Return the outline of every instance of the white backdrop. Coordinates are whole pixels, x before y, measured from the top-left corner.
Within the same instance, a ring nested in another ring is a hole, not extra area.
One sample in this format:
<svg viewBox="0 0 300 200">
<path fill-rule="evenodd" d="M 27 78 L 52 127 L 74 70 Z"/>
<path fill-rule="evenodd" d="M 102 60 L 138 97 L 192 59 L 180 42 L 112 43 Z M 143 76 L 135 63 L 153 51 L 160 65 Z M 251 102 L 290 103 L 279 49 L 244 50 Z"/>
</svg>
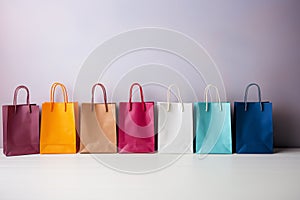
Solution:
<svg viewBox="0 0 300 200">
<path fill-rule="evenodd" d="M 263 99 L 274 102 L 274 114 L 275 146 L 300 147 L 300 141 L 298 117 L 300 110 L 298 102 L 300 97 L 299 90 L 300 81 L 298 77 L 300 73 L 299 63 L 300 29 L 299 14 L 300 2 L 296 0 L 232 0 L 224 1 L 220 0 L 206 1 L 154 0 L 150 1 L 142 0 L 121 1 L 113 0 L 100 1 L 96 0 L 49 0 L 45 1 L 33 0 L 22 1 L 6 0 L 0 0 L 0 72 L 1 76 L 0 93 L 0 104 L 11 104 L 13 91 L 18 84 L 26 84 L 30 89 L 32 102 L 40 104 L 49 100 L 49 91 L 51 84 L 55 81 L 63 82 L 67 86 L 71 99 L 75 82 L 82 65 L 91 52 L 102 43 L 113 36 L 128 30 L 145 27 L 158 27 L 176 30 L 189 36 L 204 46 L 218 66 L 226 88 L 227 97 L 228 101 L 242 100 L 245 87 L 249 82 L 256 82 L 261 84 Z M 181 62 L 166 55 L 151 52 L 149 57 L 156 61 L 162 59 L 166 62 L 175 63 Z M 120 65 L 134 63 L 137 58 L 145 58 L 138 55 L 130 55 Z M 165 94 L 155 94 L 156 95 L 154 100 L 165 101 Z M 184 101 L 192 101 L 192 97 L 184 96 Z M 256 98 L 256 94 L 251 90 L 252 101 Z M 2 123 L 1 125 L 0 146 L 2 146 Z M 20 93 L 20 103 L 24 98 L 24 94 Z M 124 100 L 128 97 L 123 95 L 120 99 Z M 118 72 L 118 63 L 114 69 Z M 198 80 L 194 80 L 195 88 Z M 199 97 L 204 92 L 200 90 Z M 151 95 L 145 96 L 150 100 Z M 201 79 L 198 84 L 203 84 Z M 124 87 L 125 92 L 129 89 Z M 180 67 L 185 67 L 183 63 Z"/>
</svg>

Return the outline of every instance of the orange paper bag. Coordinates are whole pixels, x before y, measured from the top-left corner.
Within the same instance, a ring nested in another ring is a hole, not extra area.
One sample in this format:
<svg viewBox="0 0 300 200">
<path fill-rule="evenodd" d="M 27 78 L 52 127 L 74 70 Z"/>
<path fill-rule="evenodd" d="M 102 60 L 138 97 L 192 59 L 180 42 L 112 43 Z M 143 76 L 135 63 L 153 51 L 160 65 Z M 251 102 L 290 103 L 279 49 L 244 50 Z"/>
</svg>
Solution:
<svg viewBox="0 0 300 200">
<path fill-rule="evenodd" d="M 51 88 L 50 97 L 50 102 L 46 102 L 42 104 L 41 128 L 40 137 L 40 154 L 61 154 L 76 153 L 79 146 L 77 135 L 78 113 L 78 102 L 68 102 L 68 98 L 67 91 L 64 85 L 60 83 L 54 83 Z M 55 90 L 57 86 L 61 87 L 64 97 L 64 102 L 54 102 L 54 96 Z"/>
</svg>

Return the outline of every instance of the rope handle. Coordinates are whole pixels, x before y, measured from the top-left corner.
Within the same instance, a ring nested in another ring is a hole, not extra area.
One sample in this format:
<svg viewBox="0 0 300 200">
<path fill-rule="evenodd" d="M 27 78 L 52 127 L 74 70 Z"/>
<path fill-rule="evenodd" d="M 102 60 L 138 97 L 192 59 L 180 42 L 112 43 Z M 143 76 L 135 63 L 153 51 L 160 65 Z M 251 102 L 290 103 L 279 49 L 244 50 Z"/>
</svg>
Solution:
<svg viewBox="0 0 300 200">
<path fill-rule="evenodd" d="M 263 106 L 261 100 L 261 90 L 259 85 L 255 83 L 250 83 L 246 88 L 244 98 L 245 107 L 245 111 L 247 111 L 247 106 L 248 108 L 247 101 L 248 95 L 248 91 L 251 86 L 256 86 L 258 90 L 258 98 L 260 105 L 261 111 L 263 111 Z"/>
<path fill-rule="evenodd" d="M 17 110 L 17 96 L 20 89 L 25 89 L 25 90 L 27 94 L 26 103 L 29 107 L 30 113 L 32 112 L 30 102 L 30 97 L 29 90 L 26 86 L 22 85 L 21 85 L 17 87 L 14 92 L 13 103 L 13 104 L 15 108 L 15 113 Z"/>
<path fill-rule="evenodd" d="M 180 91 L 180 89 L 174 84 L 173 84 L 168 87 L 167 96 L 167 112 L 169 112 L 170 108 L 170 103 L 171 89 L 172 87 L 176 87 L 177 89 L 177 94 L 178 95 L 174 94 L 178 101 L 179 102 L 181 103 L 181 111 L 184 112 L 184 107 L 181 96 Z"/>
<path fill-rule="evenodd" d="M 220 111 L 222 111 L 222 106 L 219 93 L 218 88 L 214 85 L 210 84 L 206 86 L 204 94 L 205 95 L 206 109 L 206 113 L 208 110 L 208 92 L 211 87 L 215 89 L 217 96 L 218 104 L 219 102 Z"/>
<path fill-rule="evenodd" d="M 94 108 L 94 96 L 96 87 L 99 86 L 102 88 L 103 95 L 105 106 L 106 112 L 108 112 L 107 98 L 105 86 L 104 85 L 100 83 L 97 83 L 93 85 L 92 89 L 92 93 L 91 108 L 92 112 Z"/>
<path fill-rule="evenodd" d="M 129 97 L 130 95 L 129 102 L 129 107 L 130 105 L 129 111 L 133 110 L 132 109 L 132 91 L 134 86 L 138 86 L 140 91 L 141 100 L 144 106 L 144 111 L 146 111 L 146 105 L 144 101 L 144 99 L 142 87 L 139 83 L 133 83 L 130 88 L 130 92 Z"/>
<path fill-rule="evenodd" d="M 53 111 L 54 105 L 54 94 L 57 86 L 60 86 L 62 90 L 64 97 L 65 109 L 65 113 L 67 110 L 68 96 L 66 88 L 62 83 L 56 82 L 52 84 L 50 92 L 50 96 L 51 108 L 51 112 Z"/>
</svg>

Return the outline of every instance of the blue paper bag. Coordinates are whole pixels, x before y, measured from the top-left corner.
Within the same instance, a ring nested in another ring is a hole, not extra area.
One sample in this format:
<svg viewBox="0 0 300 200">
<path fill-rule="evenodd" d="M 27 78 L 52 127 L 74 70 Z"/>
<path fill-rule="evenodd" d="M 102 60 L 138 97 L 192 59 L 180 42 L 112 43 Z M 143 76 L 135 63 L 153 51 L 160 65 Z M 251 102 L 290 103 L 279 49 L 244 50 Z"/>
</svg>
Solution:
<svg viewBox="0 0 300 200">
<path fill-rule="evenodd" d="M 216 87 L 212 85 L 208 85 L 205 90 L 205 102 L 198 102 L 194 103 L 194 113 L 195 135 L 195 147 L 196 153 L 205 154 L 209 153 L 212 154 L 232 154 L 232 136 L 231 131 L 230 102 L 221 102 L 218 91 Z M 207 95 L 209 87 L 212 87 L 216 89 L 217 96 L 218 98 L 218 102 L 207 102 Z"/>
<path fill-rule="evenodd" d="M 245 93 L 244 102 L 235 102 L 234 105 L 235 130 L 236 140 L 236 153 L 273 153 L 273 134 L 272 111 L 272 102 L 261 102 L 261 91 L 259 85 L 252 83 L 247 86 Z M 247 102 L 248 91 L 251 86 L 256 86 L 258 89 L 258 94 L 259 102 Z"/>
</svg>

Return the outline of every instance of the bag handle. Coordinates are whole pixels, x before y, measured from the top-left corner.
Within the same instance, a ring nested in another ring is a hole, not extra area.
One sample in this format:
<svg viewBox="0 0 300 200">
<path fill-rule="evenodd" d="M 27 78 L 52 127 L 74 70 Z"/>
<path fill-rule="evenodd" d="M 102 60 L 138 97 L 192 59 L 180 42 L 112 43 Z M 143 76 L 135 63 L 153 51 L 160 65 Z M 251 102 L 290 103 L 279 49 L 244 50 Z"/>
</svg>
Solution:
<svg viewBox="0 0 300 200">
<path fill-rule="evenodd" d="M 64 97 L 65 109 L 65 113 L 67 110 L 68 97 L 66 87 L 62 84 L 58 82 L 56 82 L 52 84 L 50 92 L 50 96 L 51 108 L 51 112 L 53 111 L 54 103 L 54 95 L 56 87 L 59 86 L 61 87 Z"/>
<path fill-rule="evenodd" d="M 146 111 L 146 105 L 144 101 L 144 99 L 142 87 L 139 83 L 133 83 L 130 88 L 130 92 L 129 105 L 130 106 L 129 111 L 133 110 L 132 109 L 132 91 L 134 86 L 138 86 L 140 90 L 140 92 L 141 100 L 144 106 L 144 111 Z"/>
<path fill-rule="evenodd" d="M 208 94 L 209 88 L 214 88 L 216 92 L 217 96 L 218 104 L 219 102 L 220 111 L 222 111 L 222 106 L 219 93 L 218 88 L 214 85 L 210 84 L 206 86 L 205 90 L 205 94 L 206 110 L 207 113 L 208 109 Z"/>
<path fill-rule="evenodd" d="M 177 97 L 178 102 L 182 103 L 181 104 L 181 111 L 184 112 L 184 107 L 180 93 L 180 91 L 178 87 L 174 84 L 173 84 L 168 87 L 167 96 L 167 112 L 169 112 L 170 106 L 170 101 L 171 89 L 172 87 L 176 87 L 177 89 L 177 95 L 175 94 L 176 99 Z"/>
<path fill-rule="evenodd" d="M 259 85 L 255 83 L 250 83 L 246 88 L 244 98 L 245 107 L 245 111 L 247 111 L 247 105 L 248 91 L 251 86 L 256 86 L 258 90 L 258 98 L 260 105 L 261 111 L 263 111 L 263 106 L 261 100 L 261 90 Z"/>
<path fill-rule="evenodd" d="M 102 88 L 103 96 L 104 96 L 104 100 L 106 112 L 108 112 L 107 98 L 106 91 L 106 90 L 103 84 L 99 83 L 97 83 L 93 85 L 92 89 L 92 93 L 91 108 L 92 112 L 94 108 L 94 95 L 96 87 L 99 86 Z"/>
<path fill-rule="evenodd" d="M 22 85 L 21 85 L 17 87 L 14 92 L 13 103 L 13 104 L 15 108 L 15 113 L 17 110 L 17 96 L 20 89 L 25 89 L 27 94 L 26 103 L 29 107 L 30 113 L 32 112 L 30 102 L 30 97 L 29 90 L 26 86 Z"/>
</svg>

